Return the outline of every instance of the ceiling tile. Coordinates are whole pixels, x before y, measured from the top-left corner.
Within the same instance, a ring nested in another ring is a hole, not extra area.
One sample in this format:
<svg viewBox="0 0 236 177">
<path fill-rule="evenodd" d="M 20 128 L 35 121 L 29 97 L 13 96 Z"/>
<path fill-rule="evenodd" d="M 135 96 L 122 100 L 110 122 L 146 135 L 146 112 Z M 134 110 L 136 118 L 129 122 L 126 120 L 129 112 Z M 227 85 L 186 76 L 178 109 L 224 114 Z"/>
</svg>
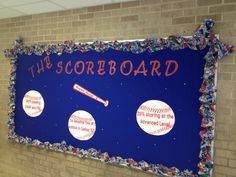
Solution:
<svg viewBox="0 0 236 177">
<path fill-rule="evenodd" d="M 56 11 L 63 10 L 63 8 L 53 3 L 46 1 L 42 1 L 44 2 L 40 2 L 24 5 L 22 5 L 13 7 L 11 8 L 21 12 L 28 14 L 36 14 L 40 13 L 51 12 Z"/>
<path fill-rule="evenodd" d="M 72 9 L 99 5 L 115 3 L 120 2 L 131 1 L 133 0 L 0 0 L 0 19 L 4 18 L 20 16 L 25 15 L 37 14 L 41 13 L 57 11 L 68 9 Z M 5 8 L 5 7 L 9 7 L 10 8 Z"/>
<path fill-rule="evenodd" d="M 26 14 L 12 10 L 8 8 L 3 8 L 1 9 L 0 10 L 0 17 L 1 19 L 14 17 L 18 16 L 22 16 Z"/>
<path fill-rule="evenodd" d="M 110 0 L 50 0 L 50 1 L 55 3 L 65 8 L 66 9 L 79 8 L 91 6 L 100 5 L 109 3 L 113 2 Z"/>
<path fill-rule="evenodd" d="M 29 4 L 41 1 L 46 1 L 44 0 L 5 0 L 0 2 L 0 6 L 3 5 L 1 6 L 9 7 L 21 5 Z"/>
<path fill-rule="evenodd" d="M 130 1 L 135 1 L 133 0 L 111 0 L 112 4 L 113 3 L 125 2 Z"/>
</svg>

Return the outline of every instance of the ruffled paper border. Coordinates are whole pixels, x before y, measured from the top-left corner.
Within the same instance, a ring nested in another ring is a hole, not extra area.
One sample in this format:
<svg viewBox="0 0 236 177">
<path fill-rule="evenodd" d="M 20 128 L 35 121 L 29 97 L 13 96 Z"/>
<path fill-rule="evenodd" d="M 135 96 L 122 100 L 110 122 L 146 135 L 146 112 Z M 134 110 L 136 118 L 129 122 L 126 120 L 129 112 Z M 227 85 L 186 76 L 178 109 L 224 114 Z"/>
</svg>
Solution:
<svg viewBox="0 0 236 177">
<path fill-rule="evenodd" d="M 62 152 L 75 155 L 82 158 L 90 158 L 117 165 L 125 166 L 150 172 L 160 176 L 185 177 L 194 177 L 198 176 L 203 177 L 207 177 L 211 176 L 213 165 L 213 147 L 216 106 L 216 87 L 215 83 L 216 73 L 216 62 L 233 51 L 233 46 L 226 45 L 219 40 L 211 31 L 215 21 L 207 18 L 197 29 L 193 37 L 191 38 L 187 38 L 175 36 L 170 36 L 166 39 L 147 39 L 143 41 L 125 42 L 116 42 L 118 41 L 103 43 L 105 42 L 97 41 L 91 44 L 76 44 L 72 41 L 66 41 L 62 44 L 32 45 L 28 46 L 23 44 L 21 39 L 17 40 L 12 48 L 4 51 L 6 57 L 11 59 L 12 70 L 11 68 L 9 93 L 10 99 L 9 107 L 10 107 L 8 123 L 9 129 L 8 138 L 18 143 L 34 146 L 40 148 Z M 144 51 L 153 52 L 169 48 L 173 50 L 178 50 L 188 48 L 195 50 L 200 50 L 205 48 L 208 45 L 209 50 L 205 57 L 206 62 L 204 70 L 203 81 L 200 90 L 202 94 L 199 100 L 201 104 L 199 111 L 202 117 L 201 127 L 204 128 L 199 133 L 202 140 L 201 142 L 199 155 L 200 161 L 198 165 L 199 169 L 198 175 L 193 173 L 189 170 L 181 171 L 174 167 L 170 168 L 157 164 L 151 164 L 144 161 L 137 162 L 132 159 L 124 159 L 121 157 L 110 157 L 107 152 L 103 153 L 94 149 L 85 150 L 69 145 L 64 141 L 52 144 L 48 142 L 42 142 L 37 139 L 33 140 L 27 137 L 21 137 L 15 133 L 15 125 L 14 121 L 15 113 L 15 106 L 16 92 L 15 87 L 17 63 L 17 56 L 21 54 L 25 54 L 29 55 L 33 54 L 41 56 L 45 53 L 48 55 L 56 53 L 60 56 L 63 52 L 72 53 L 76 51 L 85 52 L 83 53 L 93 50 L 99 52 L 104 52 L 111 48 L 115 50 L 131 52 L 136 54 L 144 52 Z"/>
</svg>

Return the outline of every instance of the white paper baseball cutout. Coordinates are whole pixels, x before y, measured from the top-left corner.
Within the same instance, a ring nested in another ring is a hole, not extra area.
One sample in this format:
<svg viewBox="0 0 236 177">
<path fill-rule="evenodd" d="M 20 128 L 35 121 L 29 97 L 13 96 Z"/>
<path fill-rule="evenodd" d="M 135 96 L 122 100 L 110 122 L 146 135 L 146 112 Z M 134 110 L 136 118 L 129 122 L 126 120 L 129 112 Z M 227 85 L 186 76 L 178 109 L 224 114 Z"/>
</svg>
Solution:
<svg viewBox="0 0 236 177">
<path fill-rule="evenodd" d="M 22 101 L 22 105 L 23 109 L 28 116 L 32 117 L 36 117 L 40 115 L 43 111 L 44 107 L 44 100 L 42 96 L 39 92 L 34 90 L 31 90 L 27 92 L 24 96 Z"/>
<path fill-rule="evenodd" d="M 74 112 L 70 117 L 68 121 L 68 128 L 72 136 L 77 139 L 83 141 L 91 139 L 95 133 L 96 129 L 96 124 L 94 119 L 91 114 L 86 111 L 82 110 L 77 110 L 79 111 Z"/>
<path fill-rule="evenodd" d="M 170 132 L 174 126 L 175 122 L 175 116 L 173 111 L 169 105 L 162 101 L 156 100 L 148 100 L 139 106 L 139 107 L 136 114 L 137 122 L 141 129 L 145 132 L 151 135 L 159 136 L 164 135 Z"/>
</svg>

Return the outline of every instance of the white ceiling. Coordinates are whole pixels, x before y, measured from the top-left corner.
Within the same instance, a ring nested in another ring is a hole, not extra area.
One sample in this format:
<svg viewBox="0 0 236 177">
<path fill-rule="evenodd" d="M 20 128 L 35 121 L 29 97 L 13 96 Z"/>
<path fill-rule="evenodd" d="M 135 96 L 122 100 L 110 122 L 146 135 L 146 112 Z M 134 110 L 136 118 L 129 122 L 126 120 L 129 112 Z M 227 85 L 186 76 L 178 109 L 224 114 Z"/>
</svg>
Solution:
<svg viewBox="0 0 236 177">
<path fill-rule="evenodd" d="M 79 8 L 93 6 L 105 4 L 108 4 L 120 2 L 130 1 L 132 0 L 0 0 L 0 19 L 9 18 L 13 17 L 29 15 L 43 13 L 48 12 L 59 11 L 63 10 Z"/>
</svg>

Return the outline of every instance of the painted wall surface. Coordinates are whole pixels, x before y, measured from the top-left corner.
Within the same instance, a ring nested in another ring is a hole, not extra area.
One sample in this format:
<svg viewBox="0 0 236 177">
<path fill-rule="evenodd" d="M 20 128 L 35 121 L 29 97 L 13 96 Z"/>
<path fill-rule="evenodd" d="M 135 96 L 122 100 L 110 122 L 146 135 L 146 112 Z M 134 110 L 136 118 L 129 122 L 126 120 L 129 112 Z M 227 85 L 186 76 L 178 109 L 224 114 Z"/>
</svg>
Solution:
<svg viewBox="0 0 236 177">
<path fill-rule="evenodd" d="M 142 0 L 129 2 L 79 9 L 6 19 L 0 20 L 0 128 L 0 176 L 3 177 L 65 177 L 69 176 L 80 177 L 141 177 L 156 176 L 142 172 L 126 168 L 118 167 L 87 159 L 82 159 L 72 156 L 63 154 L 34 148 L 9 142 L 6 137 L 8 129 L 6 125 L 8 106 L 8 82 L 10 70 L 9 60 L 4 57 L 3 50 L 10 47 L 16 38 L 20 36 L 24 38 L 26 44 L 43 43 L 55 43 L 67 40 L 71 40 L 83 42 L 92 41 L 97 39 L 104 40 L 139 39 L 150 37 L 164 37 L 172 34 L 181 35 L 192 35 L 197 26 L 206 18 L 212 18 L 216 23 L 214 28 L 214 32 L 219 34 L 222 41 L 229 44 L 236 45 L 236 0 Z M 216 128 L 214 177 L 236 177 L 236 131 L 235 127 L 236 123 L 236 54 L 224 58 L 219 64 L 218 73 L 218 88 Z"/>
</svg>

